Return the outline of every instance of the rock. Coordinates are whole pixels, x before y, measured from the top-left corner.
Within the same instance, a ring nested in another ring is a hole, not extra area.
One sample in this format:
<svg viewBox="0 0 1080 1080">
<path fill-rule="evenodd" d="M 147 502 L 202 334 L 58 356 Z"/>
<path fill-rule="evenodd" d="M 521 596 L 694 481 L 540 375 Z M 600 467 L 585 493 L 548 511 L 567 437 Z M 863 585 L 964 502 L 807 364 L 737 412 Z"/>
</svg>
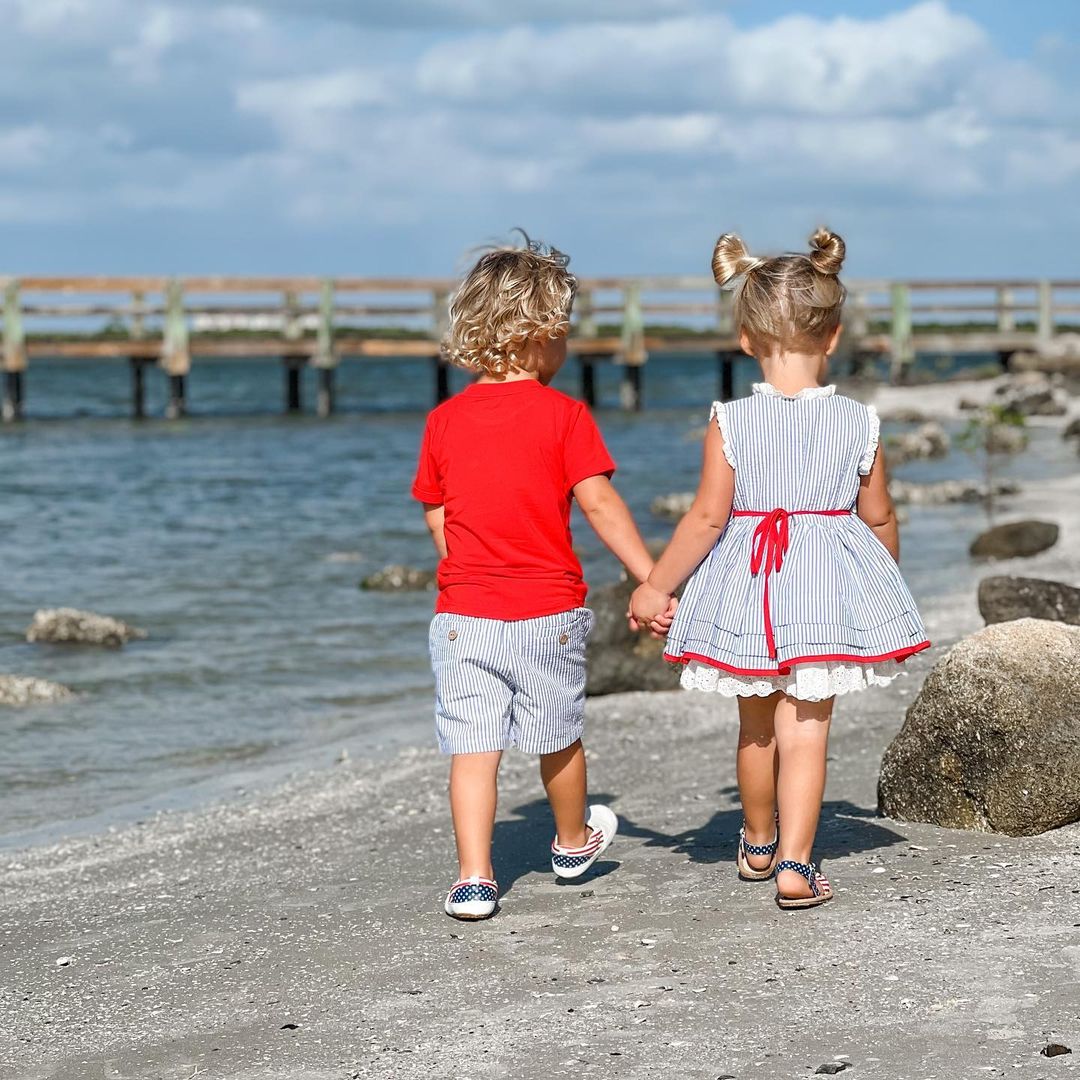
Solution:
<svg viewBox="0 0 1080 1080">
<path fill-rule="evenodd" d="M 1040 1055 L 1048 1057 L 1053 1057 L 1066 1055 L 1072 1053 L 1071 1048 L 1059 1043 L 1050 1043 L 1041 1050 Z"/>
<path fill-rule="evenodd" d="M 1026 431 L 1021 427 L 1014 425 L 1001 423 L 997 423 L 990 426 L 985 432 L 984 448 L 991 454 L 1013 454 L 1024 450 L 1028 444 L 1028 436 Z"/>
<path fill-rule="evenodd" d="M 436 576 L 434 572 L 395 564 L 387 566 L 363 579 L 360 584 L 360 589 L 374 591 L 420 591 L 434 589 L 436 585 Z"/>
<path fill-rule="evenodd" d="M 815 1074 L 834 1075 L 839 1073 L 851 1067 L 850 1063 L 846 1062 L 829 1062 L 821 1065 L 815 1070 Z"/>
<path fill-rule="evenodd" d="M 1027 370 L 1006 377 L 994 390 L 995 403 L 1005 406 L 1026 416 L 1039 415 L 1063 415 L 1068 411 L 1069 399 L 1063 388 L 1043 372 Z"/>
<path fill-rule="evenodd" d="M 1080 416 L 1073 418 L 1066 426 L 1061 434 L 1064 439 L 1080 439 Z"/>
<path fill-rule="evenodd" d="M 1026 618 L 987 627 L 953 646 L 932 670 L 883 759 L 878 786 L 879 811 L 887 817 L 935 824 L 943 827 L 998 832 L 1014 836 L 1035 834 L 1080 820 L 1080 726 L 1076 718 L 1076 703 L 1080 698 L 1080 629 L 1059 623 Z"/>
<path fill-rule="evenodd" d="M 922 425 L 914 431 L 888 438 L 889 460 L 892 465 L 898 465 L 910 460 L 920 459 L 939 458 L 947 455 L 951 444 L 949 436 L 940 423 L 931 421 Z"/>
<path fill-rule="evenodd" d="M 147 632 L 114 617 L 70 608 L 38 609 L 26 633 L 26 641 L 36 643 L 82 644 L 118 648 L 132 640 L 147 638 Z"/>
<path fill-rule="evenodd" d="M 689 509 L 695 497 L 694 492 L 688 492 L 657 496 L 650 505 L 650 511 L 654 516 L 668 520 L 679 520 Z"/>
<path fill-rule="evenodd" d="M 14 675 L 0 675 L 0 705 L 17 706 L 52 703 L 72 699 L 75 695 L 69 688 L 56 683 L 34 677 Z"/>
<path fill-rule="evenodd" d="M 633 582 L 626 581 L 590 590 L 588 601 L 597 618 L 587 646 L 587 694 L 591 696 L 622 692 L 677 689 L 679 683 L 679 671 L 662 660 L 664 641 L 655 639 L 646 633 L 634 635 L 627 627 L 626 612 L 634 586 Z"/>
<path fill-rule="evenodd" d="M 1054 523 L 1028 519 L 995 526 L 978 535 L 970 546 L 970 555 L 977 559 L 1001 559 L 1033 556 L 1053 546 L 1058 541 L 1059 527 Z"/>
<path fill-rule="evenodd" d="M 927 422 L 927 416 L 920 410 L 908 407 L 900 407 L 880 415 L 880 421 L 888 423 L 922 424 Z"/>
<path fill-rule="evenodd" d="M 889 492 L 895 504 L 928 505 L 940 505 L 952 503 L 974 503 L 983 501 L 986 496 L 986 485 L 968 481 L 948 480 L 932 483 L 917 483 L 894 479 L 889 481 Z M 994 497 L 1019 493 L 1019 485 L 1010 481 L 995 481 L 992 488 Z"/>
<path fill-rule="evenodd" d="M 987 624 L 995 624 L 1025 618 L 1031 618 L 1080 625 L 1080 589 L 1056 581 L 1010 576 L 994 576 L 983 579 L 979 584 L 978 593 L 979 610 Z"/>
</svg>

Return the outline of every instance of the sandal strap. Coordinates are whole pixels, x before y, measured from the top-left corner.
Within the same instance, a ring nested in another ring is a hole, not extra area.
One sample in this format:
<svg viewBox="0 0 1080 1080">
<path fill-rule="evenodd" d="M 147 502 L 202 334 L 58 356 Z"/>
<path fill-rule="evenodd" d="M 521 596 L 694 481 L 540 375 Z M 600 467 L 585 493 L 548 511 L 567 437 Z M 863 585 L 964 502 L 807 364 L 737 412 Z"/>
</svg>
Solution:
<svg viewBox="0 0 1080 1080">
<path fill-rule="evenodd" d="M 783 860 L 776 865 L 776 875 L 784 871 L 794 871 L 806 879 L 815 897 L 821 894 L 817 883 L 818 872 L 813 863 L 802 863 L 791 860 Z"/>
<path fill-rule="evenodd" d="M 778 847 L 779 839 L 778 832 L 773 842 L 762 845 L 757 845 L 748 843 L 745 838 L 745 825 L 740 830 L 740 843 L 745 854 L 756 856 L 770 856 L 774 855 Z"/>
</svg>

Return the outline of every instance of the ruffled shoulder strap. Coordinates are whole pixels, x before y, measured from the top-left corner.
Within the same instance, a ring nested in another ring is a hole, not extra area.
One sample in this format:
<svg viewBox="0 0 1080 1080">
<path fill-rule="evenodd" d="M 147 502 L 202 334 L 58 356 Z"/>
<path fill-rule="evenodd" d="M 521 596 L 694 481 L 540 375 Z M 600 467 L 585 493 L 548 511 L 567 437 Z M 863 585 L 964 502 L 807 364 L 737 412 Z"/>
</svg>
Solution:
<svg viewBox="0 0 1080 1080">
<path fill-rule="evenodd" d="M 868 439 L 858 469 L 860 475 L 867 475 L 871 470 L 879 444 L 880 432 L 880 420 L 876 408 L 872 405 L 866 406 L 869 423 Z"/>
<path fill-rule="evenodd" d="M 710 412 L 710 422 L 716 422 L 723 438 L 723 452 L 732 469 L 737 468 L 735 449 L 730 436 L 726 406 L 722 401 L 713 401 Z"/>
</svg>

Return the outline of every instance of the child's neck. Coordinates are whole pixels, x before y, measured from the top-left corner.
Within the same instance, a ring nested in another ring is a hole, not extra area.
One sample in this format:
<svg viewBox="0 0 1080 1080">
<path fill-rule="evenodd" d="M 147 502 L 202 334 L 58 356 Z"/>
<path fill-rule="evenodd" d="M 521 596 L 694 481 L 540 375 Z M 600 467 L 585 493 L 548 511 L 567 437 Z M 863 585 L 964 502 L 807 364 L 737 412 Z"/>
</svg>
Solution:
<svg viewBox="0 0 1080 1080">
<path fill-rule="evenodd" d="M 517 368 L 503 375 L 498 377 L 488 374 L 481 375 L 477 380 L 478 383 L 486 384 L 493 383 L 505 383 L 523 381 L 529 380 L 540 381 L 540 373 L 536 371 L 522 371 Z"/>
<path fill-rule="evenodd" d="M 802 390 L 821 386 L 826 373 L 827 361 L 825 353 L 778 352 L 770 356 L 758 358 L 765 381 L 787 396 L 793 396 Z"/>
</svg>

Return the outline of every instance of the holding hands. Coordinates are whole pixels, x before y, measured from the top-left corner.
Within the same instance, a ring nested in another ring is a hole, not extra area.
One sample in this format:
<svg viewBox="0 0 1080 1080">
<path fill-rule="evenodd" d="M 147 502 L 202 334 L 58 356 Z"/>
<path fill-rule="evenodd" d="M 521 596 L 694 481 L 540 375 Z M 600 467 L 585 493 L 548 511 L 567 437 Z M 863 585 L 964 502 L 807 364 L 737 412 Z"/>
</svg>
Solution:
<svg viewBox="0 0 1080 1080">
<path fill-rule="evenodd" d="M 637 632 L 647 628 L 654 638 L 665 638 L 673 620 L 679 601 L 674 597 L 645 582 L 638 587 L 632 595 L 627 613 L 630 630 Z"/>
</svg>

